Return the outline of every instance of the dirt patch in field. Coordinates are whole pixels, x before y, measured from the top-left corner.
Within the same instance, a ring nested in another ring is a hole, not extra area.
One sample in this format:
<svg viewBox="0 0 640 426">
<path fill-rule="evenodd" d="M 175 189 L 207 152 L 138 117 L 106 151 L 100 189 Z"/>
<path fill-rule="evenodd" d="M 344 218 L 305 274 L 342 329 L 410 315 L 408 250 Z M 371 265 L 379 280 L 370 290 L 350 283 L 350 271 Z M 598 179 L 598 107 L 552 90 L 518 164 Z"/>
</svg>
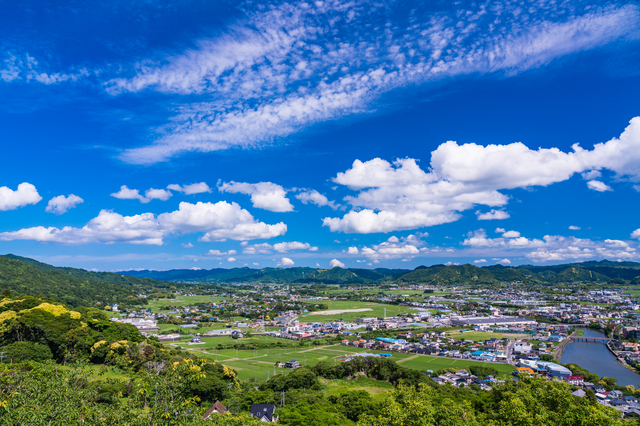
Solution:
<svg viewBox="0 0 640 426">
<path fill-rule="evenodd" d="M 361 308 L 359 309 L 354 309 L 332 310 L 328 310 L 312 312 L 307 315 L 336 315 L 346 313 L 353 313 L 371 311 L 373 310 L 370 308 Z"/>
</svg>

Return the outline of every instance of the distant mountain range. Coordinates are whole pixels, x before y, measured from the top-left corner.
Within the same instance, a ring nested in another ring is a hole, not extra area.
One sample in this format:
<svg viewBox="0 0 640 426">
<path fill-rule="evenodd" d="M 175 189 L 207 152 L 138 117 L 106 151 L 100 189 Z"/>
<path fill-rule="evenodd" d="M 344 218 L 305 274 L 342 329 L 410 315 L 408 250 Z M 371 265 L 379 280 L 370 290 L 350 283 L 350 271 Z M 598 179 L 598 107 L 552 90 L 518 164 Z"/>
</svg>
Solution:
<svg viewBox="0 0 640 426">
<path fill-rule="evenodd" d="M 137 271 L 125 271 L 117 273 L 93 272 L 75 268 L 56 267 L 31 259 L 9 254 L 0 258 L 0 291 L 9 290 L 14 294 L 23 294 L 48 298 L 72 306 L 94 306 L 98 303 L 109 304 L 135 305 L 147 301 L 136 296 L 142 292 L 165 292 L 173 288 L 189 288 L 192 283 L 202 284 L 253 283 L 315 283 L 336 284 L 343 283 L 366 284 L 401 283 L 436 285 L 462 285 L 470 283 L 485 284 L 519 281 L 530 284 L 573 282 L 611 282 L 640 284 L 640 263 L 603 261 L 547 266 L 533 266 L 529 265 L 514 267 L 495 266 L 479 267 L 472 265 L 449 265 L 421 266 L 413 270 L 395 269 L 345 269 L 337 267 L 331 269 L 297 268 L 272 268 L 256 269 L 244 268 L 201 270 Z"/>
<path fill-rule="evenodd" d="M 521 281 L 527 283 L 545 283 L 610 281 L 616 279 L 640 283 L 640 263 L 630 262 L 615 262 L 604 260 L 579 263 L 545 266 L 526 265 L 515 267 L 507 267 L 499 265 L 480 267 L 468 264 L 462 265 L 448 265 L 420 266 L 413 270 L 399 269 L 345 269 L 341 268 L 321 269 L 299 267 L 287 268 L 270 268 L 258 269 L 244 268 L 200 270 L 187 270 L 181 269 L 165 271 L 142 270 L 138 271 L 122 271 L 120 274 L 166 281 L 174 281 L 208 283 L 250 282 L 275 283 L 323 283 L 327 284 L 348 283 L 375 283 L 392 282 L 421 283 L 433 285 L 453 285 L 469 283 L 489 283 Z"/>
</svg>

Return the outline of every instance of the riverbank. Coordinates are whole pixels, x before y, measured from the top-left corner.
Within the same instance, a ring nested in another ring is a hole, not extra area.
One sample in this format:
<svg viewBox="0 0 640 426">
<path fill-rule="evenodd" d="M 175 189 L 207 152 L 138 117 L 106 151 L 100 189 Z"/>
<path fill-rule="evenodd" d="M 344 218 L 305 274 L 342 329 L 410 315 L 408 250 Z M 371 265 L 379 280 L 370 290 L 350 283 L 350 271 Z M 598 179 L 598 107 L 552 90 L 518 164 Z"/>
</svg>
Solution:
<svg viewBox="0 0 640 426">
<path fill-rule="evenodd" d="M 605 376 L 615 378 L 620 386 L 632 385 L 637 386 L 640 384 L 640 375 L 621 363 L 618 357 L 612 349 L 603 343 L 583 341 L 572 341 L 566 345 L 559 359 L 562 364 L 575 364 L 601 377 Z M 602 333 L 589 329 L 584 329 L 584 337 L 605 337 Z"/>
<path fill-rule="evenodd" d="M 553 352 L 553 356 L 554 360 L 559 361 L 561 360 L 563 354 L 566 347 L 570 344 L 572 340 L 571 338 L 577 335 L 577 330 L 576 330 L 564 340 L 558 348 Z"/>
</svg>

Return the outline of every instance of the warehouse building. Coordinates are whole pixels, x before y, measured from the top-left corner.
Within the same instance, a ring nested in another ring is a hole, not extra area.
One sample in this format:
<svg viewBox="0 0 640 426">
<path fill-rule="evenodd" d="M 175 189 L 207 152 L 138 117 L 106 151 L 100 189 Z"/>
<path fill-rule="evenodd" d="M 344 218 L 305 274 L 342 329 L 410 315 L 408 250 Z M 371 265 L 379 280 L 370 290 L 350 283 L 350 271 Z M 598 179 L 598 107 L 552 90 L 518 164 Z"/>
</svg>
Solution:
<svg viewBox="0 0 640 426">
<path fill-rule="evenodd" d="M 451 324 L 458 326 L 481 326 L 504 325 L 514 326 L 523 325 L 536 325 L 537 323 L 535 320 L 517 317 L 498 317 L 491 316 L 487 317 L 463 317 L 451 318 Z"/>
</svg>

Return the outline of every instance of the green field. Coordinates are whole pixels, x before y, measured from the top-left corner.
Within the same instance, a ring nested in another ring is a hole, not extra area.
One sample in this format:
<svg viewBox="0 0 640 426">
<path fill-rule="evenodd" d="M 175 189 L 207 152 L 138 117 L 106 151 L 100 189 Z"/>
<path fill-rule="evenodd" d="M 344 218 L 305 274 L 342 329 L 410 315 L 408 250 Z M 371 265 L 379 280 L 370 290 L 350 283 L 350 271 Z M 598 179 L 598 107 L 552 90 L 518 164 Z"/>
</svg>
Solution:
<svg viewBox="0 0 640 426">
<path fill-rule="evenodd" d="M 336 363 L 340 362 L 347 356 L 357 353 L 367 352 L 376 353 L 381 351 L 370 349 L 364 349 L 339 345 L 295 347 L 282 348 L 278 347 L 254 350 L 238 350 L 234 349 L 216 350 L 215 347 L 199 345 L 188 345 L 182 342 L 174 343 L 198 356 L 202 356 L 224 364 L 236 370 L 241 380 L 265 380 L 274 374 L 288 374 L 290 370 L 275 367 L 275 363 L 296 360 L 302 365 L 312 366 L 321 361 L 326 361 Z M 443 368 L 467 368 L 472 365 L 481 365 L 490 366 L 505 374 L 513 371 L 514 367 L 504 364 L 482 363 L 482 362 L 400 353 L 391 353 L 391 359 L 405 367 L 422 370 L 437 370 Z"/>
<path fill-rule="evenodd" d="M 215 296 L 204 295 L 188 296 L 177 295 L 176 299 L 167 299 L 149 300 L 147 305 L 144 307 L 150 309 L 154 312 L 168 313 L 170 310 L 161 310 L 160 306 L 189 306 L 202 303 L 218 303 L 227 299 Z"/>
<path fill-rule="evenodd" d="M 416 310 L 406 306 L 389 305 L 365 301 L 339 301 L 330 300 L 321 302 L 329 305 L 329 310 L 371 309 L 370 310 L 361 312 L 348 312 L 337 314 L 328 315 L 321 311 L 304 314 L 299 317 L 300 321 L 313 322 L 328 322 L 342 319 L 347 322 L 354 322 L 357 318 L 376 317 L 383 317 L 386 309 L 386 316 L 391 317 L 406 313 L 416 313 Z"/>
<path fill-rule="evenodd" d="M 251 379 L 264 380 L 273 375 L 275 363 L 297 360 L 303 365 L 312 366 L 321 361 L 325 361 L 337 363 L 346 356 L 363 352 L 379 353 L 378 350 L 356 348 L 339 345 L 296 347 L 281 348 L 275 347 L 267 349 L 249 350 L 237 350 L 233 349 L 217 350 L 213 347 L 206 348 L 201 345 L 189 345 L 179 342 L 173 344 L 191 352 L 198 356 L 202 356 L 222 363 L 236 370 L 240 379 L 245 380 Z M 409 358 L 413 354 L 392 353 L 391 359 L 397 361 Z M 275 368 L 276 374 L 289 372 L 290 370 Z"/>
<path fill-rule="evenodd" d="M 439 369 L 450 368 L 468 368 L 473 365 L 484 366 L 494 368 L 505 375 L 511 373 L 516 368 L 508 364 L 490 363 L 450 358 L 436 357 L 418 355 L 411 359 L 401 362 L 401 365 L 405 367 L 420 370 L 430 370 L 435 371 Z"/>
</svg>

